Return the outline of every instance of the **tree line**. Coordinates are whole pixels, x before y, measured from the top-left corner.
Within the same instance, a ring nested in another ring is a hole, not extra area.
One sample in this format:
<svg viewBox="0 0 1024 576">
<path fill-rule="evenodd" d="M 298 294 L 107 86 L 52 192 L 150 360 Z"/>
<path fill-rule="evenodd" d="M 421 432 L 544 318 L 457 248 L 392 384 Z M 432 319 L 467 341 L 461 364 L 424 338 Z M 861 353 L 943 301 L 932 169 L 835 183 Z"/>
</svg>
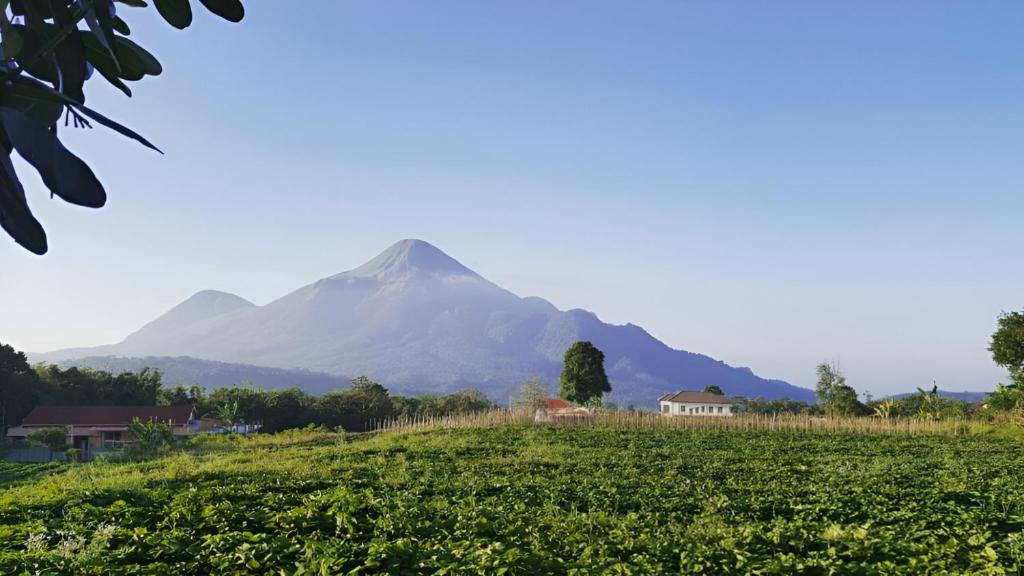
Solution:
<svg viewBox="0 0 1024 576">
<path fill-rule="evenodd" d="M 337 390 L 316 396 L 297 388 L 264 390 L 251 383 L 210 390 L 197 386 L 163 386 L 160 371 L 150 369 L 114 374 L 104 371 L 75 367 L 63 368 L 53 365 L 30 365 L 24 353 L 0 344 L 0 433 L 5 433 L 8 426 L 17 424 L 37 405 L 194 405 L 199 415 L 212 413 L 233 424 L 261 424 L 263 431 L 271 432 L 314 425 L 357 431 L 366 430 L 373 422 L 396 417 L 429 417 L 489 410 L 497 406 L 478 390 L 469 389 L 446 395 L 393 396 L 382 386 L 366 377 L 355 378 L 348 389 Z"/>
</svg>

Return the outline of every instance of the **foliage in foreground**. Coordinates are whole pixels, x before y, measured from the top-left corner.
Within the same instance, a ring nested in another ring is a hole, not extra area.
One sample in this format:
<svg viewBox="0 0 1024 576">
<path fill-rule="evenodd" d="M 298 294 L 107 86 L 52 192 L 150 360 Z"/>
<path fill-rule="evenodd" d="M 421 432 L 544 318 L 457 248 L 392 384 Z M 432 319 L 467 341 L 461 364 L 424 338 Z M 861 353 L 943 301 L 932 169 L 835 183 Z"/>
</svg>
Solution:
<svg viewBox="0 0 1024 576">
<path fill-rule="evenodd" d="M 162 66 L 152 54 L 129 38 L 132 30 L 119 13 L 117 6 L 146 7 L 147 2 L 139 0 L 3 0 L 0 4 L 0 133 L 0 227 L 25 248 L 37 254 L 47 252 L 46 234 L 30 210 L 24 188 L 12 162 L 11 153 L 15 151 L 36 170 L 51 194 L 75 205 L 97 208 L 106 204 L 106 192 L 89 166 L 60 142 L 58 124 L 63 115 L 64 126 L 91 127 L 91 122 L 110 128 L 155 150 L 154 146 L 141 136 L 85 106 L 85 82 L 100 75 L 130 98 L 132 91 L 126 83 L 162 73 Z M 167 22 L 180 29 L 191 25 L 192 13 L 190 0 L 154 0 L 155 8 Z M 242 20 L 244 10 L 240 0 L 200 0 L 205 7 L 222 18 L 235 22 Z"/>
<path fill-rule="evenodd" d="M 0 574 L 251 574 L 440 573 L 444 574 L 861 573 L 1018 573 L 1024 566 L 1024 489 L 1018 480 L 1024 472 L 1022 444 L 981 436 L 954 437 L 614 429 L 595 427 L 501 427 L 353 437 L 318 433 L 289 433 L 245 439 L 215 438 L 192 451 L 147 463 L 79 465 L 43 479 L 28 477 L 0 494 Z"/>
</svg>

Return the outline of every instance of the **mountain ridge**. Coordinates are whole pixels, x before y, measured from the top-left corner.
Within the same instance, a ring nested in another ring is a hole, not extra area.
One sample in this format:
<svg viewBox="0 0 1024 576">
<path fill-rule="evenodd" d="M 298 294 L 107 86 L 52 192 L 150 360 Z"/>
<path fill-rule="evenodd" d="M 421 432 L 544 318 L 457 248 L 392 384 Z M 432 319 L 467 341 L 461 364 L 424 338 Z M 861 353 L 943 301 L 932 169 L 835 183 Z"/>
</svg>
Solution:
<svg viewBox="0 0 1024 576">
<path fill-rule="evenodd" d="M 748 368 L 736 368 L 702 354 L 673 349 L 635 324 L 616 325 L 605 323 L 593 312 L 581 309 L 561 310 L 539 296 L 522 298 L 490 282 L 434 246 L 421 240 L 408 239 L 397 242 L 361 266 L 304 285 L 260 307 L 227 292 L 201 291 L 117 343 L 100 347 L 70 349 L 39 355 L 43 359 L 67 360 L 75 356 L 188 356 L 204 360 L 347 375 L 368 375 L 397 392 L 446 393 L 462 387 L 476 387 L 496 400 L 504 400 L 529 377 L 535 375 L 555 384 L 564 350 L 575 340 L 589 340 L 606 353 L 606 368 L 613 383 L 612 401 L 653 407 L 662 393 L 716 384 L 732 395 L 792 398 L 813 401 L 813 392 L 778 380 L 760 378 Z"/>
</svg>

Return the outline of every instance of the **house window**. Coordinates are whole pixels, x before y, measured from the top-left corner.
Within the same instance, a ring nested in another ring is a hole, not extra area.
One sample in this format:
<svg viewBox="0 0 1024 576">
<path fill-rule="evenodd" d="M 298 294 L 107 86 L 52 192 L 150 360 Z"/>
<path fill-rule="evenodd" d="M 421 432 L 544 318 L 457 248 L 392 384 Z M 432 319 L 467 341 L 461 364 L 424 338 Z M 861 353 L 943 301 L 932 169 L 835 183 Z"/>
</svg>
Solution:
<svg viewBox="0 0 1024 576">
<path fill-rule="evenodd" d="M 669 411 L 670 405 L 668 404 L 663 404 L 662 407 L 662 412 L 664 413 L 668 413 Z"/>
<path fill-rule="evenodd" d="M 717 412 L 720 414 L 723 413 L 723 408 L 722 406 L 718 406 L 717 408 Z"/>
<path fill-rule="evenodd" d="M 103 431 L 101 434 L 102 444 L 103 448 L 107 449 L 112 448 L 119 448 L 123 446 L 122 431 Z"/>
</svg>

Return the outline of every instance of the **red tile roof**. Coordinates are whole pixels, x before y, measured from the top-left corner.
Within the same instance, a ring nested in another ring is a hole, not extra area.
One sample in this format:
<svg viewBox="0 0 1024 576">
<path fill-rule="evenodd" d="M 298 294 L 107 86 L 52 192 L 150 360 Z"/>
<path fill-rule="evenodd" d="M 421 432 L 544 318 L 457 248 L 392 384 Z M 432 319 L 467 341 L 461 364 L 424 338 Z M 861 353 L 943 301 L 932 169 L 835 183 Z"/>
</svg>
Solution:
<svg viewBox="0 0 1024 576">
<path fill-rule="evenodd" d="M 680 391 L 673 393 L 665 394 L 658 400 L 663 401 L 682 403 L 715 404 L 733 404 L 726 396 L 708 392 L 688 391 Z"/>
<path fill-rule="evenodd" d="M 547 410 L 556 410 L 571 409 L 571 407 L 568 403 L 561 399 L 557 398 L 546 399 L 544 408 Z"/>
<path fill-rule="evenodd" d="M 68 426 L 128 425 L 135 418 L 144 421 L 152 421 L 169 422 L 173 425 L 185 425 L 192 416 L 194 410 L 191 405 L 180 405 L 178 406 L 37 406 L 24 418 L 22 426 Z"/>
</svg>

